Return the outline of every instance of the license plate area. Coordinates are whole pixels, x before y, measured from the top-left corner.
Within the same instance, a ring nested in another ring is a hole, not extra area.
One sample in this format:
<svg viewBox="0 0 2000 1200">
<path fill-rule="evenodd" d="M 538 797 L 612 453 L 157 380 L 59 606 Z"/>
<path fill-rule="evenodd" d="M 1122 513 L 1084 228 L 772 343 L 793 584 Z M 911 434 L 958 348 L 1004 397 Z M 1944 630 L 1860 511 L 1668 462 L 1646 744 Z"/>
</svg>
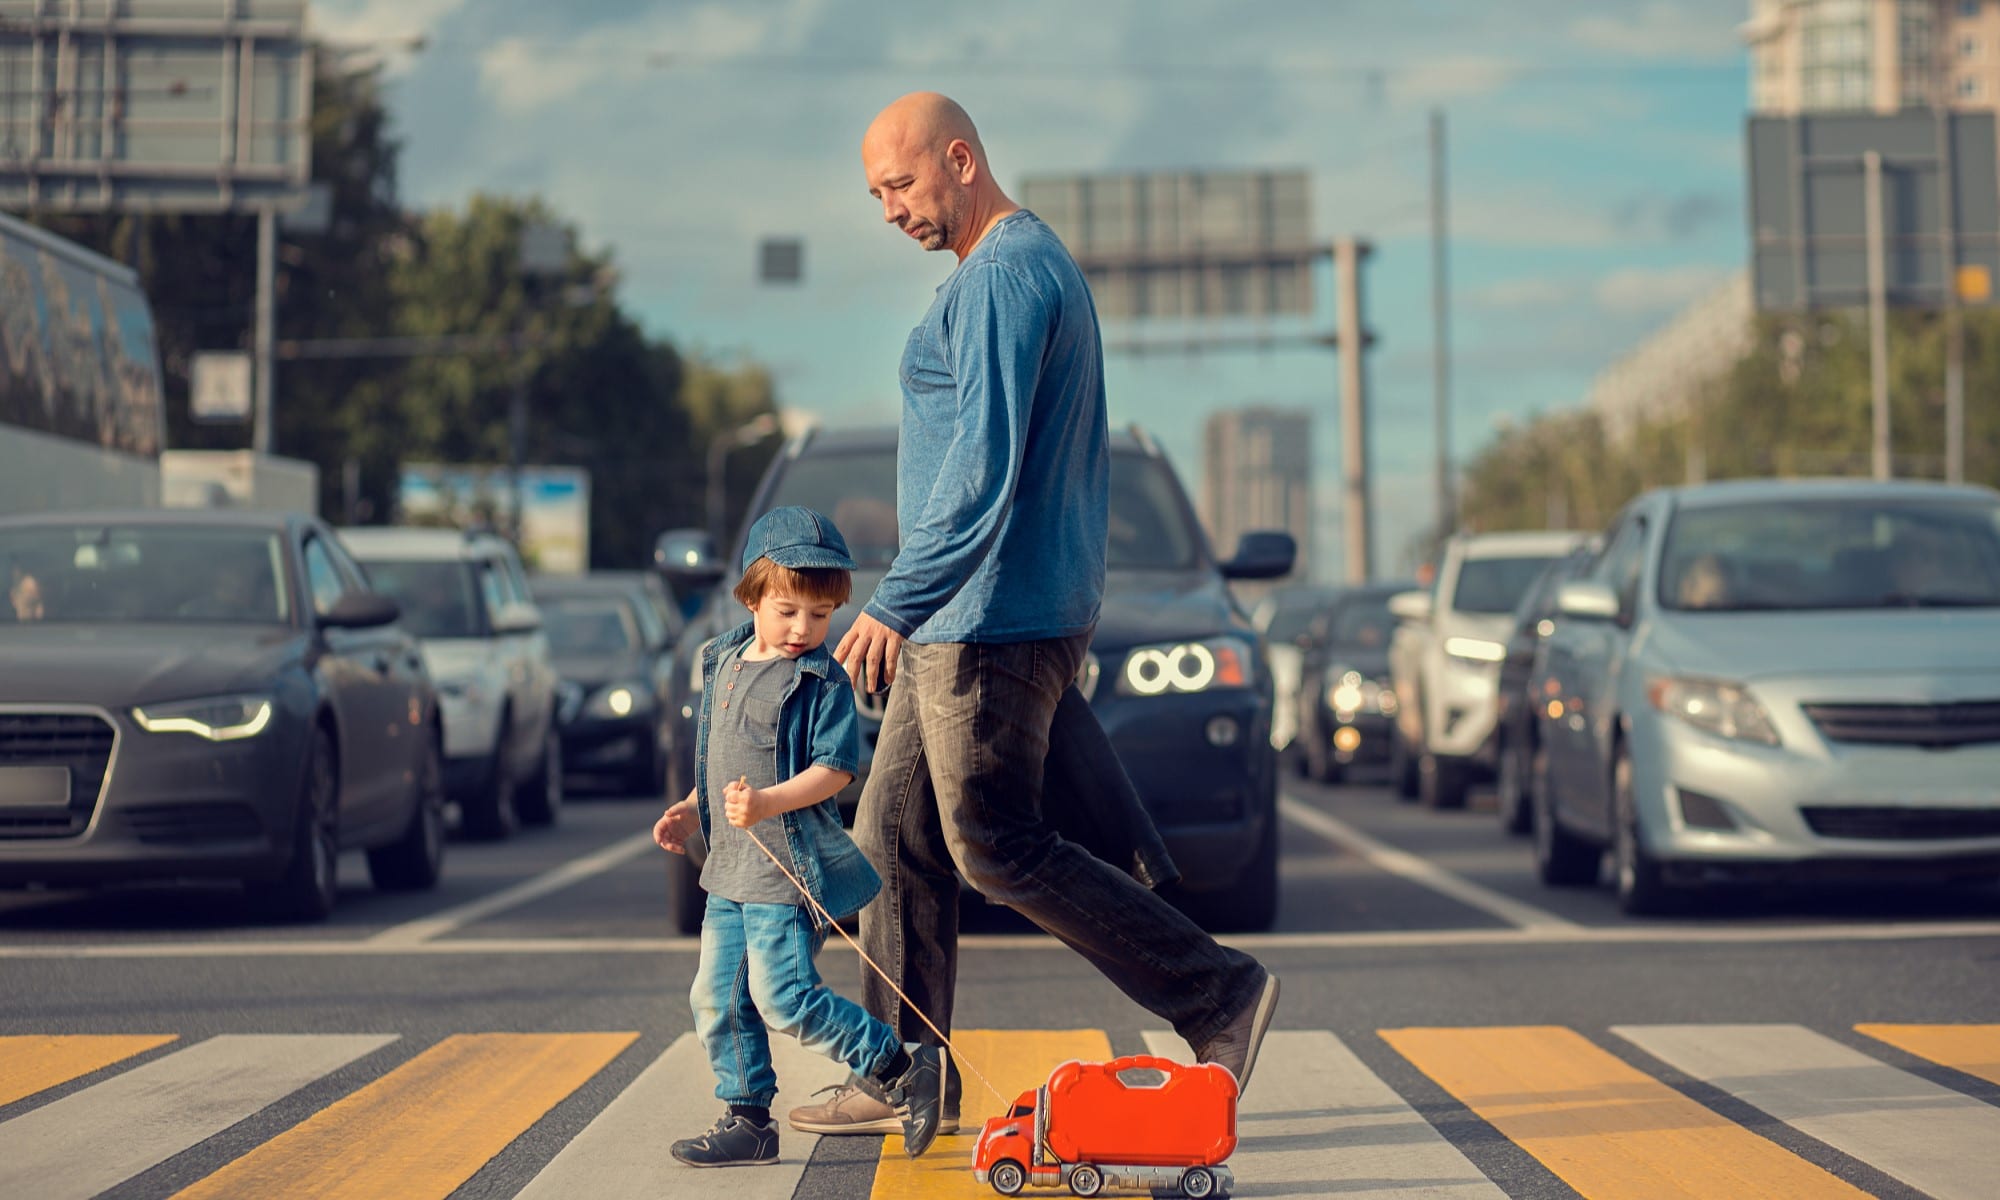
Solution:
<svg viewBox="0 0 2000 1200">
<path fill-rule="evenodd" d="M 39 811 L 66 810 L 70 802 L 71 786 L 71 771 L 67 766 L 16 766 L 0 768 L 0 811 L 20 813 Z"/>
</svg>

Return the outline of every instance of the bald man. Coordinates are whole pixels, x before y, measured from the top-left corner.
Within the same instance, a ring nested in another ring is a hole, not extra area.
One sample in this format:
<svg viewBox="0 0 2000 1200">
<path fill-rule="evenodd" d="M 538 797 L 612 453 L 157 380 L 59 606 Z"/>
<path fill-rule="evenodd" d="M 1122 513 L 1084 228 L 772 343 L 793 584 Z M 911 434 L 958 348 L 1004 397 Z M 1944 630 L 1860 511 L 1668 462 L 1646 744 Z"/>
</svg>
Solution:
<svg viewBox="0 0 2000 1200">
<path fill-rule="evenodd" d="M 1080 952 L 1129 997 L 1173 1026 L 1205 1061 L 1220 1062 L 1246 1085 L 1277 1000 L 1278 980 L 1249 956 L 1224 947 L 1139 881 L 1058 834 L 1044 813 L 1100 803 L 1106 782 L 1069 770 L 1043 777 L 1054 722 L 1085 722 L 1110 754 L 1087 703 L 1060 703 L 1083 665 L 1105 582 L 1109 458 L 1100 333 L 1085 278 L 1053 232 L 998 187 L 971 119 L 955 102 L 931 92 L 901 97 L 874 119 L 861 144 L 865 179 L 886 220 L 928 250 L 950 250 L 959 261 L 904 349 L 898 479 L 901 550 L 836 653 L 860 688 L 894 684 L 856 819 L 855 837 L 885 880 L 884 892 L 860 915 L 861 945 L 910 1001 L 864 967 L 864 1003 L 911 1042 L 938 1041 L 917 1010 L 950 1033 L 957 962 L 958 875 Z M 896 1132 L 901 1126 L 884 1099 L 854 1079 L 825 1103 L 792 1110 L 793 1127 L 818 1134 Z M 955 1131 L 959 1107 L 955 1069 L 939 1128 Z"/>
</svg>

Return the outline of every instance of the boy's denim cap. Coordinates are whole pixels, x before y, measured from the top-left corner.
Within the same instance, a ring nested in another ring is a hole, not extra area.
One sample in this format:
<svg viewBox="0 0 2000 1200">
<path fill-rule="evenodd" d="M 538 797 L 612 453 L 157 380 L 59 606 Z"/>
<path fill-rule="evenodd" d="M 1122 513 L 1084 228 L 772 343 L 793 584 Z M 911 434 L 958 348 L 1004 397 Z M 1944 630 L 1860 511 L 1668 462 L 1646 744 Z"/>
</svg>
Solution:
<svg viewBox="0 0 2000 1200">
<path fill-rule="evenodd" d="M 757 520 L 750 529 L 740 568 L 747 570 L 759 557 L 767 557 L 780 566 L 796 570 L 822 568 L 856 571 L 858 565 L 850 556 L 844 539 L 832 521 L 811 509 L 800 506 L 774 508 Z"/>
</svg>

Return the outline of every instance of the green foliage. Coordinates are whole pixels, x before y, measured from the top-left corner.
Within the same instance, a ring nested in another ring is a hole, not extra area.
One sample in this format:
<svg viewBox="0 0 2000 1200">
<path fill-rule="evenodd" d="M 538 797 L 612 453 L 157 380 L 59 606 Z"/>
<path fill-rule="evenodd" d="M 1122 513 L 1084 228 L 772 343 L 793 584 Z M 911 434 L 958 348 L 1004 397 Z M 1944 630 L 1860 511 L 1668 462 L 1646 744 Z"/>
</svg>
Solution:
<svg viewBox="0 0 2000 1200">
<path fill-rule="evenodd" d="M 1559 410 L 1504 429 L 1467 465 L 1461 490 L 1467 528 L 1600 528 L 1640 490 L 1698 479 L 1812 476 L 1867 476 L 1872 469 L 1872 410 L 1868 328 L 1864 313 L 1822 313 L 1804 317 L 1758 317 L 1750 351 L 1696 397 L 1686 411 L 1640 424 L 1622 439 L 1610 439 L 1596 412 Z M 1898 312 L 1890 320 L 1889 388 L 1892 459 L 1898 477 L 1945 477 L 1944 316 L 1934 312 Z M 1964 313 L 1965 477 L 1969 481 L 2000 486 L 2000 482 L 2000 312 L 1974 310 Z"/>
</svg>

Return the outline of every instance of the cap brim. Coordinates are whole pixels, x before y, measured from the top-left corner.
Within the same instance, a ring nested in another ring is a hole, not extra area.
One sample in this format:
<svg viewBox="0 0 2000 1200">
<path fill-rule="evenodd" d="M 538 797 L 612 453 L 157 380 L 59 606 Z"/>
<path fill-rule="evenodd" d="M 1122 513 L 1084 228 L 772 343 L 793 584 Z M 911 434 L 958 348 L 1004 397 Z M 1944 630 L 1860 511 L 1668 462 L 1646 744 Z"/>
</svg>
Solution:
<svg viewBox="0 0 2000 1200">
<path fill-rule="evenodd" d="M 795 570 L 814 569 L 837 569 L 853 571 L 858 569 L 858 564 L 852 559 L 822 547 L 786 547 L 770 551 L 764 555 L 780 566 Z"/>
</svg>

